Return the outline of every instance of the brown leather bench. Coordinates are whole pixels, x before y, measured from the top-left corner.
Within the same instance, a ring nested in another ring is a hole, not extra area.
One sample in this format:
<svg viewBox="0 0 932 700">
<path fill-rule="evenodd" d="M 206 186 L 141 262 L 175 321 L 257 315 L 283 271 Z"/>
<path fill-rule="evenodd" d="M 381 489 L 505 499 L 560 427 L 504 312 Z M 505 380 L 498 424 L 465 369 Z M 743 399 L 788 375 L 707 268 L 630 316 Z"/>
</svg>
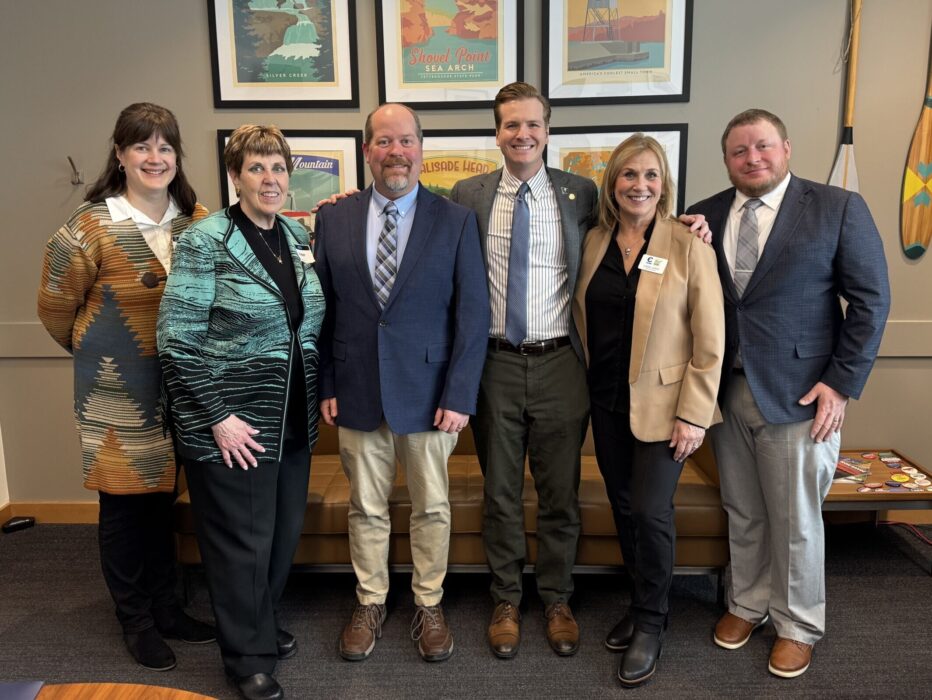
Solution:
<svg viewBox="0 0 932 700">
<path fill-rule="evenodd" d="M 295 565 L 327 570 L 351 570 L 347 533 L 349 492 L 347 480 L 340 465 L 336 430 L 321 424 L 321 436 L 312 458 L 307 509 L 301 538 L 295 558 Z M 708 573 L 718 575 L 728 561 L 727 519 L 720 503 L 717 471 L 709 448 L 705 444 L 685 465 L 675 496 L 677 537 L 676 560 L 677 573 Z M 449 562 L 451 571 L 486 569 L 486 563 L 481 539 L 483 480 L 476 456 L 471 432 L 467 429 L 461 436 L 455 452 L 449 460 L 452 530 Z M 592 452 L 591 434 L 584 445 L 580 489 L 582 531 L 577 553 L 576 568 L 580 571 L 614 570 L 622 564 L 614 523 L 602 480 Z M 409 570 L 411 562 L 408 529 L 410 502 L 403 472 L 400 468 L 391 500 L 392 534 L 390 548 L 390 563 L 395 570 Z M 200 564 L 200 557 L 194 533 L 189 496 L 182 483 L 175 514 L 179 561 L 183 565 Z M 526 471 L 524 495 L 525 527 L 527 535 L 528 565 L 536 559 L 536 496 L 530 474 Z"/>
</svg>

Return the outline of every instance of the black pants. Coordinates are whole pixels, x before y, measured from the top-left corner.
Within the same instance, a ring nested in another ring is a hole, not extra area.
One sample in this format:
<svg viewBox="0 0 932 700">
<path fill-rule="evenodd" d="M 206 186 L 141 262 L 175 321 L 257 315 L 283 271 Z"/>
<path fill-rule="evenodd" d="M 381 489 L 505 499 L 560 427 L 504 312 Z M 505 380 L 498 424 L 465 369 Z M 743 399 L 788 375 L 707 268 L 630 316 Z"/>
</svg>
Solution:
<svg viewBox="0 0 932 700">
<path fill-rule="evenodd" d="M 175 497 L 174 493 L 158 493 L 131 495 L 116 495 L 99 492 L 99 546 L 103 575 L 116 606 L 116 613 L 125 634 L 136 633 L 156 625 L 164 629 L 171 626 L 179 608 L 175 592 L 175 549 L 172 522 L 172 507 Z"/>
<path fill-rule="evenodd" d="M 628 413 L 616 413 L 594 405 L 591 409 L 593 436 L 597 459 L 612 509 L 624 561 L 635 586 L 630 611 L 637 627 L 648 632 L 659 632 L 667 616 L 669 591 L 672 581 L 675 556 L 675 531 L 673 498 L 683 465 L 675 461 L 668 441 L 649 443 L 638 441 L 631 433 Z"/>
<path fill-rule="evenodd" d="M 305 427 L 303 436 L 286 437 L 280 462 L 260 462 L 258 467 L 244 470 L 237 466 L 229 468 L 223 463 L 185 462 L 198 541 L 217 625 L 218 641 L 227 673 L 232 676 L 246 676 L 258 673 L 273 673 L 277 660 L 277 610 L 299 539 L 307 503 L 310 456 Z"/>
</svg>

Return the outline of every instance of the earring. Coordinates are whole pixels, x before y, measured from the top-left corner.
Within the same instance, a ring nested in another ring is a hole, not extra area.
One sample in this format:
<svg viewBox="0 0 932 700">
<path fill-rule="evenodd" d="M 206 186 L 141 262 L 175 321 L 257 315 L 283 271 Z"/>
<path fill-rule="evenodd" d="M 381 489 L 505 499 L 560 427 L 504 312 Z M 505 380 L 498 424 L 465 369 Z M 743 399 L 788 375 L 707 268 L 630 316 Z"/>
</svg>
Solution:
<svg viewBox="0 0 932 700">
<path fill-rule="evenodd" d="M 123 164 L 121 162 L 118 167 L 118 169 L 120 173 L 124 173 L 125 172 L 125 168 Z"/>
</svg>

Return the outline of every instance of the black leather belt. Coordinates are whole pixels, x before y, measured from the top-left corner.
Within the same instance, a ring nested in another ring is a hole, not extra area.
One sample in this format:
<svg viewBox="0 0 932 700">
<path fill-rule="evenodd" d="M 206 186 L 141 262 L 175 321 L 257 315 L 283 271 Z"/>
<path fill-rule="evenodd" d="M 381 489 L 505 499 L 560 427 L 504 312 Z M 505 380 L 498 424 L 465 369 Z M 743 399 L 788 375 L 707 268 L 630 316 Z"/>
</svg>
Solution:
<svg viewBox="0 0 932 700">
<path fill-rule="evenodd" d="M 565 336 L 546 340 L 525 342 L 516 347 L 506 340 L 497 338 L 489 338 L 489 348 L 493 350 L 505 351 L 526 356 L 533 355 L 542 355 L 556 350 L 562 347 L 570 345 L 570 341 L 569 337 Z"/>
</svg>

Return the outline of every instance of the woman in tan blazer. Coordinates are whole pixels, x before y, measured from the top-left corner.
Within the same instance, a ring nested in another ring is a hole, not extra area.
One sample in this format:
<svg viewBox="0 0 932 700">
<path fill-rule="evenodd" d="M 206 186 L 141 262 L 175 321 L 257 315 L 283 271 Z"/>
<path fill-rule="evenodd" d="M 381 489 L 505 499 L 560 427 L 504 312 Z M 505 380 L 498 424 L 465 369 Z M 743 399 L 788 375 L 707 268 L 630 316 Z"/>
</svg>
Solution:
<svg viewBox="0 0 932 700">
<path fill-rule="evenodd" d="M 625 652 L 618 669 L 619 681 L 628 687 L 641 684 L 653 674 L 660 654 L 674 564 L 675 540 L 673 497 L 684 460 L 702 444 L 707 427 L 721 420 L 716 401 L 724 348 L 723 300 L 713 249 L 672 218 L 674 190 L 664 150 L 655 139 L 637 133 L 617 146 L 606 166 L 599 204 L 599 224 L 587 234 L 573 307 L 574 318 L 587 358 L 594 446 L 613 511 L 624 561 L 633 581 L 632 603 L 626 615 L 605 638 L 608 649 Z"/>
</svg>

